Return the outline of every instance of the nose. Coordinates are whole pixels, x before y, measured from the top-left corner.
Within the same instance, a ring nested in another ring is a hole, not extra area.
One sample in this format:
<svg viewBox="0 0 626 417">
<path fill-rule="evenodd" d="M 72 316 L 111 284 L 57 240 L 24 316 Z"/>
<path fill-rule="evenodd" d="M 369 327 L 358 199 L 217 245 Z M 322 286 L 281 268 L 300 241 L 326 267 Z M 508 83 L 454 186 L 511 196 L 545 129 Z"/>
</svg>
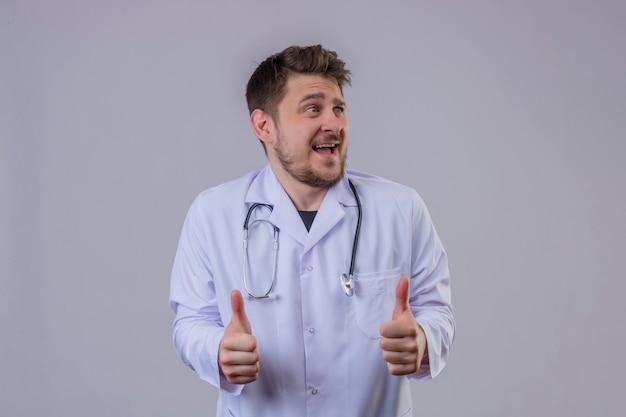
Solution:
<svg viewBox="0 0 626 417">
<path fill-rule="evenodd" d="M 344 113 L 339 113 L 332 109 L 326 112 L 325 112 L 322 123 L 321 130 L 328 133 L 332 133 L 340 135 L 346 130 L 347 126 L 347 121 Z"/>
</svg>

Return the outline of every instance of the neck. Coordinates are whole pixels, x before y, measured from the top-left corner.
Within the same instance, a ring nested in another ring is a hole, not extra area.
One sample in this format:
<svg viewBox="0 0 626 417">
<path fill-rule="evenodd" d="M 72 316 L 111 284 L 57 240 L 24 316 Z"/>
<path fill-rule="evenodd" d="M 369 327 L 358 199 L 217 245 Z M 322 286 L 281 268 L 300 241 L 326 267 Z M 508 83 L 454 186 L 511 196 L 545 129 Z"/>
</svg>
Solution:
<svg viewBox="0 0 626 417">
<path fill-rule="evenodd" d="M 302 211 L 317 211 L 319 208 L 328 190 L 327 187 L 319 188 L 321 187 L 314 187 L 298 182 L 294 180 L 295 184 L 288 182 L 283 183 L 279 178 L 279 181 L 289 196 L 296 209 Z"/>
<path fill-rule="evenodd" d="M 301 182 L 287 174 L 282 172 L 279 173 L 275 171 L 275 174 L 279 182 L 290 198 L 297 210 L 302 211 L 317 211 L 319 208 L 328 190 L 328 187 L 315 187 Z"/>
</svg>

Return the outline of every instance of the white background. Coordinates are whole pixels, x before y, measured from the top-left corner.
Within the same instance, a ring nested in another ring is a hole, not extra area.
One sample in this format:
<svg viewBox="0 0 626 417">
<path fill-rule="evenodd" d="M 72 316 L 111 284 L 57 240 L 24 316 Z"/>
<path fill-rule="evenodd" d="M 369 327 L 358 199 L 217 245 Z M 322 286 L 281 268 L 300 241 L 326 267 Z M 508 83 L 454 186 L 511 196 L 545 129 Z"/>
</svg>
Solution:
<svg viewBox="0 0 626 417">
<path fill-rule="evenodd" d="M 217 391 L 182 365 L 170 342 L 173 314 L 168 307 L 169 275 L 183 218 L 196 193 L 264 164 L 264 155 L 249 126 L 244 97 L 245 84 L 256 65 L 268 55 L 293 44 L 321 44 L 337 51 L 353 73 L 353 87 L 345 90 L 351 127 L 349 166 L 414 186 L 425 200 L 450 257 L 458 332 L 449 365 L 437 380 L 413 386 L 415 416 L 623 416 L 626 339 L 624 332 L 626 277 L 626 7 L 624 1 L 315 1 L 34 1 L 0 0 L 0 404 L 2 416 L 213 416 Z"/>
</svg>

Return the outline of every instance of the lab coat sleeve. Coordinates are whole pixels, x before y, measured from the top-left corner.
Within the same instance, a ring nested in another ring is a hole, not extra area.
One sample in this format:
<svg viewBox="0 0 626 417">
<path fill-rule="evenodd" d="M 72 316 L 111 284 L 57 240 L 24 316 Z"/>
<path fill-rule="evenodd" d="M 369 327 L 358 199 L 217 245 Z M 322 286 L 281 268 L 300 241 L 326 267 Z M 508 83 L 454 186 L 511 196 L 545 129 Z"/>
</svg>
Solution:
<svg viewBox="0 0 626 417">
<path fill-rule="evenodd" d="M 203 211 L 202 197 L 198 197 L 191 206 L 184 223 L 173 266 L 170 289 L 170 305 L 176 314 L 173 329 L 173 340 L 176 351 L 183 362 L 197 373 L 200 378 L 219 388 L 236 395 L 242 392 L 243 386 L 228 383 L 218 367 L 218 351 L 220 342 L 224 333 L 224 327 L 219 308 L 211 270 L 211 261 L 206 253 L 207 241 L 210 232 L 207 215 Z"/>
<path fill-rule="evenodd" d="M 447 363 L 451 345 L 454 338 L 455 325 L 451 300 L 450 277 L 447 255 L 437 234 L 427 209 L 422 200 L 415 194 L 412 213 L 412 264 L 410 297 L 409 302 L 413 313 L 419 325 L 423 328 L 427 340 L 428 354 L 428 364 L 423 364 L 418 372 L 410 377 L 411 380 L 419 381 L 433 378 L 439 374 Z"/>
</svg>

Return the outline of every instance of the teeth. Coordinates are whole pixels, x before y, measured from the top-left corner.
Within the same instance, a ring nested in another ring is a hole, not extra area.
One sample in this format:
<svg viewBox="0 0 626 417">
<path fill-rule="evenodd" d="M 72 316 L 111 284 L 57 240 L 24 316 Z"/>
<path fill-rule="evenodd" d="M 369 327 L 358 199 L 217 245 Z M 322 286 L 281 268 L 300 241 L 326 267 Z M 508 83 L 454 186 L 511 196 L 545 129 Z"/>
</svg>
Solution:
<svg viewBox="0 0 626 417">
<path fill-rule="evenodd" d="M 316 145 L 315 147 L 316 149 L 327 148 L 333 148 L 337 146 L 334 144 L 322 144 L 320 145 Z"/>
</svg>

